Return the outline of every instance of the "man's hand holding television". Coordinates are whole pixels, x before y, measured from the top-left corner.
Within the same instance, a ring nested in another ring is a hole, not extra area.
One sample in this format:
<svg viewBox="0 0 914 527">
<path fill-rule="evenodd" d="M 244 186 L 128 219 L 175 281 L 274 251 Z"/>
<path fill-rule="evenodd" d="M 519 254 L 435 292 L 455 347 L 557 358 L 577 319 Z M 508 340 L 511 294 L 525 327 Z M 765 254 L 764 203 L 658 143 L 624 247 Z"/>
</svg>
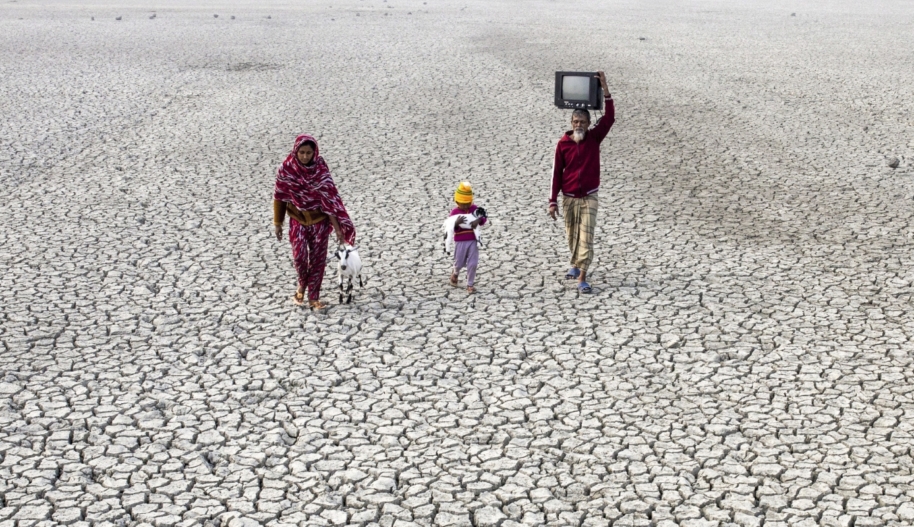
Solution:
<svg viewBox="0 0 914 527">
<path fill-rule="evenodd" d="M 605 72 L 601 71 L 598 71 L 598 77 L 600 81 L 604 94 L 605 98 L 612 98 L 610 93 L 608 87 L 606 80 Z"/>
</svg>

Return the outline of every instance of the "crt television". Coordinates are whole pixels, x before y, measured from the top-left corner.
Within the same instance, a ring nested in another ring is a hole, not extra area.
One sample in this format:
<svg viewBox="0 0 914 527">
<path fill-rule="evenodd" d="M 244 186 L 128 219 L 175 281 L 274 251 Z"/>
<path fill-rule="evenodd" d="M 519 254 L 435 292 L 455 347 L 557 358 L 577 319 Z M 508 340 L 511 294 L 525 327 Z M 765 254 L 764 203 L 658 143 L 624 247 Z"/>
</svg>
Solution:
<svg viewBox="0 0 914 527">
<path fill-rule="evenodd" d="M 592 109 L 601 110 L 603 105 L 603 95 L 602 90 L 597 72 L 555 72 L 555 104 L 558 108 L 571 109 Z"/>
</svg>

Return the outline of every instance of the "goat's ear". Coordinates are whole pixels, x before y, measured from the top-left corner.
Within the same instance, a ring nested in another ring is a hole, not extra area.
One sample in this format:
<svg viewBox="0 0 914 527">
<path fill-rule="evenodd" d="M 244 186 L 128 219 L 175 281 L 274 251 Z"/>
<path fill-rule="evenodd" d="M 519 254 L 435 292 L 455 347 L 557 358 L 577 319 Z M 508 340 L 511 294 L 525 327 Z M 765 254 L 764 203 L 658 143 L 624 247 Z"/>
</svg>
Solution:
<svg viewBox="0 0 914 527">
<path fill-rule="evenodd" d="M 356 246 L 352 247 L 351 250 L 352 251 L 357 251 L 359 247 L 357 244 Z"/>
</svg>

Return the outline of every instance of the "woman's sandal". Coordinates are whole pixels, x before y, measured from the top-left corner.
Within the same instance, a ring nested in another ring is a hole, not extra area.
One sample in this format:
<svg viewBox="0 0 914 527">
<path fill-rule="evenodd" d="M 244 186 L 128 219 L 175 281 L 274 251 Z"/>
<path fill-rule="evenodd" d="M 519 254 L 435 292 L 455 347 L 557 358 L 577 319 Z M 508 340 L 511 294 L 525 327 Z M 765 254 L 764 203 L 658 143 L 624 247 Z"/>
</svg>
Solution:
<svg viewBox="0 0 914 527">
<path fill-rule="evenodd" d="M 303 306 L 304 304 L 304 292 L 300 292 L 296 291 L 296 292 L 292 299 L 294 304 L 298 306 Z"/>
<path fill-rule="evenodd" d="M 457 274 L 451 274 L 449 278 L 449 284 L 453 287 L 457 287 L 458 285 L 458 278 Z"/>
<path fill-rule="evenodd" d="M 477 289 L 473 286 L 468 286 L 467 289 L 466 288 L 468 294 L 472 294 L 476 293 Z"/>
<path fill-rule="evenodd" d="M 313 301 L 309 301 L 309 306 L 310 310 L 315 311 L 315 310 L 320 311 L 324 310 L 329 308 L 329 304 L 324 303 L 318 300 Z"/>
<path fill-rule="evenodd" d="M 588 294 L 592 293 L 592 289 L 590 285 L 590 284 L 585 281 L 583 282 L 579 282 L 578 287 L 579 291 L 584 294 Z"/>
<path fill-rule="evenodd" d="M 565 276 L 565 279 L 569 280 L 576 279 L 580 276 L 580 269 L 573 267 L 568 270 Z"/>
</svg>

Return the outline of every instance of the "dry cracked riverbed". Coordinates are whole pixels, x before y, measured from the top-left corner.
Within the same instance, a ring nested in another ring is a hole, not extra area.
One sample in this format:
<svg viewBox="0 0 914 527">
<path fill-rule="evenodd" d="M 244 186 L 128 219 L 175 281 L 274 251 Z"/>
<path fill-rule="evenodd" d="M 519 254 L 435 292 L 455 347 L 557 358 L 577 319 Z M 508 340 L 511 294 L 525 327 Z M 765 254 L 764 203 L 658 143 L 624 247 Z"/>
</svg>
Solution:
<svg viewBox="0 0 914 527">
<path fill-rule="evenodd" d="M 0 5 L 0 485 L 0 526 L 248 525 L 473 526 L 862 526 L 914 525 L 912 238 L 914 213 L 913 6 L 909 1 L 835 2 L 313 0 L 301 3 L 98 2 L 82 7 L 42 0 L 18 0 Z M 369 280 L 351 305 L 336 305 L 332 273 L 324 283 L 331 311 L 317 315 L 291 305 L 294 280 L 288 244 L 273 239 L 270 202 L 275 168 L 300 132 L 315 133 L 358 228 Z M 551 105 L 555 69 L 606 69 L 619 117 L 605 144 L 593 296 L 579 296 L 567 281 L 563 230 L 544 215 L 553 149 L 570 116 Z M 437 236 L 456 183 L 468 178 L 491 215 L 475 296 L 446 286 L 448 265 Z"/>
</svg>

